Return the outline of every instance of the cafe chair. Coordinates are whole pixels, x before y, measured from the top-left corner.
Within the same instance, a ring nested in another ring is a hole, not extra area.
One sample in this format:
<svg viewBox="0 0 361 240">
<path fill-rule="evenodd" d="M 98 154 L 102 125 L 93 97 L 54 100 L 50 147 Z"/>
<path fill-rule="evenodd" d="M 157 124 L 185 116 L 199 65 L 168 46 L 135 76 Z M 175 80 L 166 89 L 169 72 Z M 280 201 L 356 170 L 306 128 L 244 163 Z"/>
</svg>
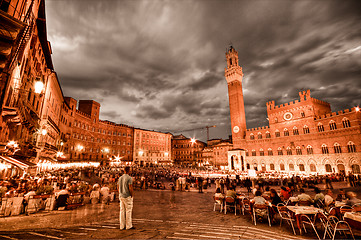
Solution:
<svg viewBox="0 0 361 240">
<path fill-rule="evenodd" d="M 236 216 L 236 200 L 232 197 L 227 196 L 227 198 L 226 196 L 224 203 L 225 201 L 224 210 L 224 214 L 228 213 L 227 212 L 227 207 L 234 207 L 234 211 Z"/>
<path fill-rule="evenodd" d="M 311 204 L 311 202 L 307 200 L 305 201 L 298 201 L 298 206 L 310 206 Z"/>
<path fill-rule="evenodd" d="M 243 216 L 245 213 L 245 211 L 250 211 L 250 202 L 249 198 L 246 198 L 246 197 L 242 199 L 242 205 L 241 207 Z"/>
<path fill-rule="evenodd" d="M 352 206 L 353 212 L 361 212 L 361 203 L 357 203 Z"/>
<path fill-rule="evenodd" d="M 350 206 L 346 205 L 345 206 L 341 206 L 340 208 L 340 212 L 342 217 L 344 216 L 345 212 L 352 212 L 353 210 L 354 209 Z"/>
<path fill-rule="evenodd" d="M 351 239 L 349 238 L 348 238 L 347 234 L 351 235 L 352 239 L 356 240 L 355 239 L 353 233 L 350 226 L 349 225 L 346 221 L 339 221 L 337 217 L 333 216 L 329 216 L 325 230 L 323 239 L 325 239 L 327 235 L 334 240 L 337 233 L 337 232 L 341 233 L 345 235 L 345 239 Z"/>
<path fill-rule="evenodd" d="M 223 209 L 223 205 L 224 199 L 223 197 L 217 197 L 213 196 L 214 202 L 214 207 L 213 211 L 217 210 L 216 209 L 216 206 L 219 205 L 220 207 L 220 211 L 221 213 Z"/>
<path fill-rule="evenodd" d="M 302 214 L 301 216 L 300 214 L 300 221 L 302 224 L 303 228 L 305 232 L 306 234 L 307 232 L 305 225 L 311 226 L 317 236 L 319 240 L 321 240 L 313 222 L 307 215 Z"/>
<path fill-rule="evenodd" d="M 293 219 L 288 211 L 286 206 L 284 204 L 280 203 L 278 205 L 277 203 L 277 208 L 280 218 L 281 218 L 280 223 L 280 228 L 282 225 L 282 221 L 285 220 L 291 225 L 294 235 L 296 235 L 296 233 L 294 227 L 293 222 L 295 222 L 295 219 Z"/>
<path fill-rule="evenodd" d="M 257 218 L 257 217 L 264 218 L 262 217 L 267 216 L 269 224 L 270 227 L 271 225 L 270 214 L 269 212 L 268 205 L 264 204 L 254 204 L 253 207 L 253 217 L 254 223 L 256 226 Z"/>
</svg>

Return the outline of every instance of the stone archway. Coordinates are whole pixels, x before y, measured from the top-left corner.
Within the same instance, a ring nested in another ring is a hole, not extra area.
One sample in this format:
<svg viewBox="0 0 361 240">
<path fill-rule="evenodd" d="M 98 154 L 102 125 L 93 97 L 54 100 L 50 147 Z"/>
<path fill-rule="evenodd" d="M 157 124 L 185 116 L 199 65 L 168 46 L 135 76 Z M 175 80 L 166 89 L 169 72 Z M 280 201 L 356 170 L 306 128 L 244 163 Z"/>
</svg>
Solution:
<svg viewBox="0 0 361 240">
<path fill-rule="evenodd" d="M 339 173 L 341 173 L 345 174 L 345 165 L 342 163 L 337 163 L 337 168 Z"/>
</svg>

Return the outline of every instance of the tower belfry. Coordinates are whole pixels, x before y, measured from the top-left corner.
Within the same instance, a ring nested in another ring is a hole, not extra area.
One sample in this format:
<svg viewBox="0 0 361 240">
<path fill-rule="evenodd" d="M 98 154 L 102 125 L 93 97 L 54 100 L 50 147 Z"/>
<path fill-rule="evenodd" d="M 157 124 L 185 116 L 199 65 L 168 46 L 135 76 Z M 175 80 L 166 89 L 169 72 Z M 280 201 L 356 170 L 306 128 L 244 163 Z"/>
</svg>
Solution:
<svg viewBox="0 0 361 240">
<path fill-rule="evenodd" d="M 246 123 L 244 103 L 242 85 L 243 74 L 242 69 L 239 65 L 238 60 L 238 52 L 231 46 L 226 53 L 227 66 L 225 69 L 225 77 L 227 81 L 228 87 L 229 102 L 232 132 L 233 146 L 236 148 L 240 147 L 242 139 L 245 139 L 246 133 Z"/>
</svg>

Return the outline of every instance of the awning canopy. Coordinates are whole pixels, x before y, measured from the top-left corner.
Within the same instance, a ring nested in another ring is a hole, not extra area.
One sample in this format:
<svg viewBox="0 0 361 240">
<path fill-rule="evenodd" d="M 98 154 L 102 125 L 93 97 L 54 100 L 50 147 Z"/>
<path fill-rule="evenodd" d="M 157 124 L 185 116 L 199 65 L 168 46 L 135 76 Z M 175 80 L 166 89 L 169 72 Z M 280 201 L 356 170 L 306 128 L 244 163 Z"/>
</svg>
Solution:
<svg viewBox="0 0 361 240">
<path fill-rule="evenodd" d="M 23 170 L 30 168 L 37 167 L 37 165 L 31 162 L 24 160 L 17 159 L 7 156 L 0 156 L 0 160 L 2 160 L 15 166 Z"/>
</svg>

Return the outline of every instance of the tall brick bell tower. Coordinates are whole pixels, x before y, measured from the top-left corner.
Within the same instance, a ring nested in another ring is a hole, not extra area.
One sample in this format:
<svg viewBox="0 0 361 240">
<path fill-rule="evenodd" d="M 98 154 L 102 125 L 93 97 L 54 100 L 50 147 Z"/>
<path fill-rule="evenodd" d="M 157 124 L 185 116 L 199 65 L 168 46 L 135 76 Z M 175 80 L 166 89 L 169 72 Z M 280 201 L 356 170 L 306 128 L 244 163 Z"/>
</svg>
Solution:
<svg viewBox="0 0 361 240">
<path fill-rule="evenodd" d="M 242 69 L 239 65 L 238 60 L 238 52 L 231 46 L 226 53 L 227 66 L 225 69 L 225 77 L 227 81 L 228 87 L 229 102 L 232 132 L 233 146 L 235 148 L 241 148 L 242 142 L 246 136 L 246 123 L 244 103 L 242 87 L 242 82 L 243 74 Z"/>
</svg>

